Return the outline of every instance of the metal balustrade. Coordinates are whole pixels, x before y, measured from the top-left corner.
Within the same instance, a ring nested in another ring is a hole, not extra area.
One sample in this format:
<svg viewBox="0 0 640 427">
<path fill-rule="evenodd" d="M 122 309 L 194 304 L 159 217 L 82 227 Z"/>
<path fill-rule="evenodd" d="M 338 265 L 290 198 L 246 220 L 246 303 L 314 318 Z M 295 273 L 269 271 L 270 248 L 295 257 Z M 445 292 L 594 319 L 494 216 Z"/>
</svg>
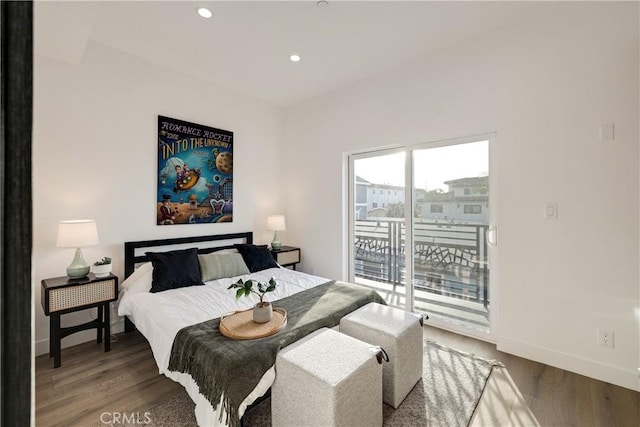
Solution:
<svg viewBox="0 0 640 427">
<path fill-rule="evenodd" d="M 482 303 L 486 307 L 489 303 L 488 285 L 489 275 L 487 242 L 485 236 L 489 225 L 481 224 L 453 224 L 448 222 L 428 221 L 415 221 L 414 226 L 414 247 L 413 251 L 414 267 L 413 287 L 429 292 Z M 397 286 L 403 286 L 407 281 L 405 275 L 405 226 L 403 220 L 386 218 L 379 220 L 356 220 L 354 245 L 355 277 L 391 284 L 395 292 Z"/>
</svg>

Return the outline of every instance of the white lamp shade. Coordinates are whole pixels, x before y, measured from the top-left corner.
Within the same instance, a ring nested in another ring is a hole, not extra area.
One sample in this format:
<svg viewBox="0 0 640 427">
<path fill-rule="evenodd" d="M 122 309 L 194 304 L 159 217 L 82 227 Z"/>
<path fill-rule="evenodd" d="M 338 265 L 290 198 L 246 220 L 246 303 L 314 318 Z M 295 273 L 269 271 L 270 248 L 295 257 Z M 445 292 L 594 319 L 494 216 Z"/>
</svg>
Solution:
<svg viewBox="0 0 640 427">
<path fill-rule="evenodd" d="M 275 215 L 273 216 L 269 216 L 267 220 L 267 229 L 273 231 L 282 231 L 286 230 L 285 219 L 284 215 Z"/>
<path fill-rule="evenodd" d="M 71 220 L 67 221 L 60 221 L 58 228 L 56 247 L 66 247 L 79 248 L 98 244 L 99 242 L 97 227 L 95 220 Z"/>
</svg>

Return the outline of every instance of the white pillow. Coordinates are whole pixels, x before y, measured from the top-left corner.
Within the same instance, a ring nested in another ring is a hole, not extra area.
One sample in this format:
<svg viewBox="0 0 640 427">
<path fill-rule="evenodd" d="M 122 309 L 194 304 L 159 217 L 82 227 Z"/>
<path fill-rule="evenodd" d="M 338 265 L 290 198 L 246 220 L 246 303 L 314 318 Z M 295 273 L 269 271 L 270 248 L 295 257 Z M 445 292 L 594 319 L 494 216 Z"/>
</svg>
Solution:
<svg viewBox="0 0 640 427">
<path fill-rule="evenodd" d="M 151 262 L 147 262 L 138 267 L 125 281 L 121 283 L 120 288 L 123 291 L 127 293 L 132 293 L 149 292 L 151 288 L 153 275 L 153 267 Z"/>
</svg>

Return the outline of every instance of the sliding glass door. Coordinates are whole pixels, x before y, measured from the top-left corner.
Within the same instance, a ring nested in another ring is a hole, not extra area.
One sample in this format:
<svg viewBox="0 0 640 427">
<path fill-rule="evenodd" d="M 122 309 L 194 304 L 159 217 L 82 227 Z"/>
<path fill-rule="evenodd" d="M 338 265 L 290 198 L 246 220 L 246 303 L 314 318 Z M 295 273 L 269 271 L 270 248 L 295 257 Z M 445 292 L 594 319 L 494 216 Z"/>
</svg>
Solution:
<svg viewBox="0 0 640 427">
<path fill-rule="evenodd" d="M 352 168 L 351 185 L 353 196 L 353 209 L 351 246 L 353 250 L 352 260 L 352 280 L 376 289 L 383 295 L 388 303 L 395 306 L 406 307 L 406 295 L 404 249 L 405 225 L 407 221 L 405 217 L 405 174 L 406 152 L 402 151 L 388 151 L 364 154 L 352 159 Z"/>
<path fill-rule="evenodd" d="M 489 140 L 482 140 L 430 148 L 421 148 L 413 151 L 414 212 L 413 219 L 413 266 L 414 310 L 428 314 L 436 320 L 489 333 L 489 273 L 487 235 L 489 224 L 490 196 L 489 187 Z"/>
<path fill-rule="evenodd" d="M 492 135 L 468 138 L 393 150 L 350 155 L 350 267 L 351 280 L 378 290 L 390 305 L 429 315 L 432 323 L 475 335 L 490 334 L 490 304 L 491 300 L 490 257 L 492 249 L 487 240 L 490 231 L 491 183 L 489 172 L 489 151 Z"/>
</svg>

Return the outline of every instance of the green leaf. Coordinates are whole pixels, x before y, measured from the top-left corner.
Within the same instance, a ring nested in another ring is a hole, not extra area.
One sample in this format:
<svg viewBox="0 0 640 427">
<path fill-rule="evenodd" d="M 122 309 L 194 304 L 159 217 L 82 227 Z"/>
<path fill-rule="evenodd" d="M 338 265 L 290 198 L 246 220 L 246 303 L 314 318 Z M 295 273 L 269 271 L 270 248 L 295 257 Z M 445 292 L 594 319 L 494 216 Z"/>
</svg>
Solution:
<svg viewBox="0 0 640 427">
<path fill-rule="evenodd" d="M 271 278 L 269 281 L 269 285 L 266 289 L 265 292 L 271 292 L 275 290 L 277 285 L 277 284 L 274 278 Z"/>
<path fill-rule="evenodd" d="M 238 299 L 242 296 L 243 296 L 245 290 L 242 288 L 241 288 L 237 290 L 236 294 L 236 298 Z"/>
<path fill-rule="evenodd" d="M 235 283 L 231 284 L 227 289 L 239 288 L 243 286 L 243 281 L 244 280 L 240 279 Z"/>
<path fill-rule="evenodd" d="M 265 284 L 260 282 L 258 284 L 258 289 L 260 293 L 265 293 L 266 291 Z"/>
</svg>

